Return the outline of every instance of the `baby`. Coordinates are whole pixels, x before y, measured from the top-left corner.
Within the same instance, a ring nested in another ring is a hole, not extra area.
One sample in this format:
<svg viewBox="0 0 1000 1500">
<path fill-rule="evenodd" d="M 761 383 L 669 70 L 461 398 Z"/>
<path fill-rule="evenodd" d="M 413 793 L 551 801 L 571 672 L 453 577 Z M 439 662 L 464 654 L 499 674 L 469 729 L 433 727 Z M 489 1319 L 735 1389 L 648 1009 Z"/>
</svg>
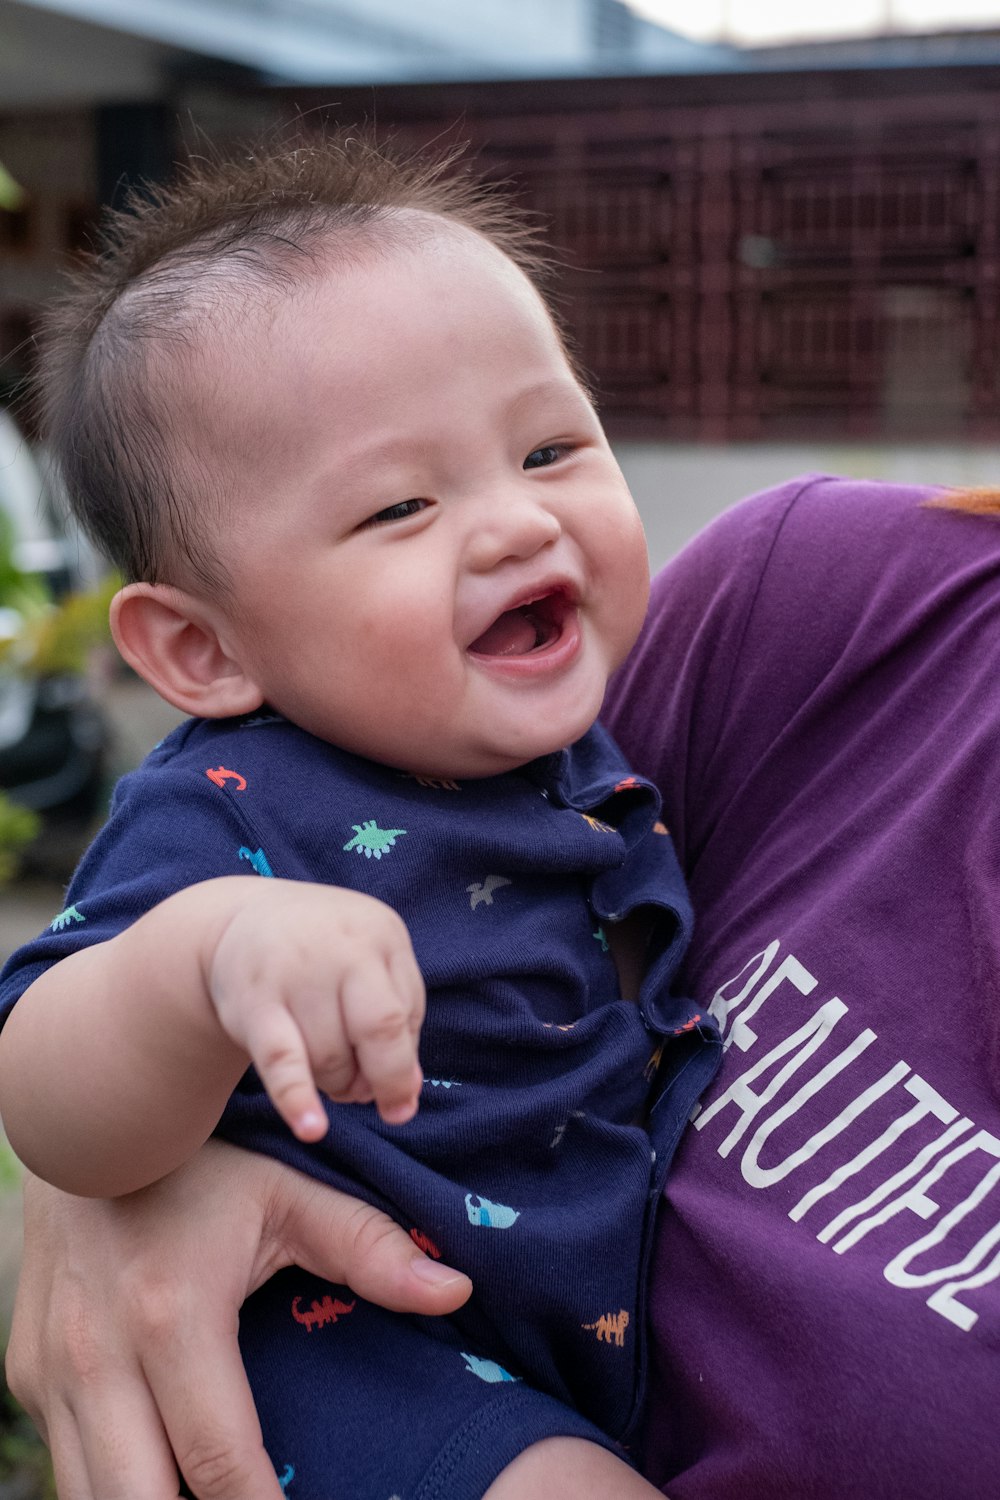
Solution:
<svg viewBox="0 0 1000 1500">
<path fill-rule="evenodd" d="M 12 1144 L 33 1171 L 69 1192 L 114 1197 L 151 1183 L 191 1156 L 213 1131 L 371 1200 L 406 1225 L 420 1249 L 470 1273 L 475 1293 L 451 1320 L 404 1319 L 292 1269 L 273 1279 L 243 1309 L 240 1340 L 276 1474 L 275 1497 L 628 1497 L 654 1493 L 627 1463 L 642 1398 L 643 1269 L 654 1207 L 679 1131 L 718 1062 L 715 1033 L 670 986 L 690 930 L 690 910 L 653 787 L 632 773 L 596 722 L 608 677 L 633 644 L 647 603 L 647 556 L 636 510 L 539 284 L 543 266 L 523 225 L 497 198 L 436 162 L 398 161 L 355 137 L 198 167 L 119 218 L 51 326 L 45 384 L 49 424 L 78 517 L 125 573 L 110 622 L 123 658 L 189 719 L 126 778 L 49 931 L 12 958 L 0 980 L 0 1105 Z"/>
</svg>

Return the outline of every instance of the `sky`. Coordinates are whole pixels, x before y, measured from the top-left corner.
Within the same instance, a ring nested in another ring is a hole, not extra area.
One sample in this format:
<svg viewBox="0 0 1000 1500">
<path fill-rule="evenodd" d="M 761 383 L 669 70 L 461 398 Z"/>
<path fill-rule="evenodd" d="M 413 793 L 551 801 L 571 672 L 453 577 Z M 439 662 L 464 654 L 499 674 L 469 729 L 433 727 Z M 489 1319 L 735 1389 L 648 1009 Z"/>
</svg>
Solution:
<svg viewBox="0 0 1000 1500">
<path fill-rule="evenodd" d="M 702 40 L 724 39 L 751 45 L 794 40 L 854 36 L 891 32 L 929 32 L 977 27 L 1000 27 L 1000 0 L 813 0 L 806 6 L 799 0 L 696 0 L 628 0 L 631 8 L 683 34 Z"/>
</svg>

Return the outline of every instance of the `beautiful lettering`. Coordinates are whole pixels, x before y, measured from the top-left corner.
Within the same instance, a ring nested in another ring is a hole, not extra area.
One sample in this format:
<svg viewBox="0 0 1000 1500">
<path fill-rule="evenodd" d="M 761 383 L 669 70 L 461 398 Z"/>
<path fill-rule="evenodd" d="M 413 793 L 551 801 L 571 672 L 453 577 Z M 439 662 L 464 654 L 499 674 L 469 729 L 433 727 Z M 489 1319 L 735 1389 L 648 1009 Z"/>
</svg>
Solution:
<svg viewBox="0 0 1000 1500">
<path fill-rule="evenodd" d="M 787 1213 L 797 1224 L 857 1181 L 865 1183 L 863 1193 L 811 1232 L 836 1255 L 847 1253 L 877 1232 L 892 1234 L 914 1218 L 930 1227 L 904 1245 L 895 1244 L 882 1273 L 889 1284 L 903 1291 L 926 1293 L 926 1307 L 967 1333 L 981 1316 L 964 1298 L 1000 1278 L 1000 1140 L 965 1117 L 904 1060 L 879 1064 L 880 1038 L 869 1026 L 851 1036 L 847 1004 L 837 995 L 801 1013 L 820 982 L 794 954 L 781 954 L 776 938 L 715 991 L 709 1010 L 723 1033 L 725 1049 L 753 1055 L 734 1079 L 725 1071 L 720 1092 L 691 1116 L 696 1131 L 719 1125 L 725 1131 L 715 1148 L 724 1159 L 742 1142 L 741 1176 L 755 1190 L 769 1190 L 822 1161 L 824 1174 L 807 1187 Z M 839 1081 L 848 1083 L 856 1069 L 861 1087 L 845 1103 L 843 1086 L 829 1121 L 795 1142 L 794 1118 L 820 1098 Z M 793 1016 L 792 1028 L 771 1041 L 777 1017 Z M 840 1138 L 850 1142 L 849 1155 L 830 1166 Z M 748 1024 L 776 996 L 760 1024 Z M 768 1035 L 767 1050 L 756 1056 L 761 1033 Z M 927 1126 L 944 1127 L 927 1139 Z M 873 1168 L 884 1175 L 872 1186 Z M 870 1078 L 873 1059 L 880 1071 Z"/>
</svg>

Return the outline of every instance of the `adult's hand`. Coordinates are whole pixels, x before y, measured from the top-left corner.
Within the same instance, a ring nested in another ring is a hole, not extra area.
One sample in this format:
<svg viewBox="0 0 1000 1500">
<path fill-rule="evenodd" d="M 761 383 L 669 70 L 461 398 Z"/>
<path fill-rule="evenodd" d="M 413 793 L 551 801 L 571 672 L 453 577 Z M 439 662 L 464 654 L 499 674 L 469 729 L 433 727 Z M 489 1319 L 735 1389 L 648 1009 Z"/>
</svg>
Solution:
<svg viewBox="0 0 1000 1500">
<path fill-rule="evenodd" d="M 237 1347 L 238 1310 L 247 1296 L 278 1270 L 292 1263 L 335 1281 L 388 1308 L 433 1315 L 454 1311 L 472 1291 L 468 1278 L 420 1255 L 406 1233 L 379 1212 L 270 1160 L 212 1141 L 185 1166 L 148 1189 L 111 1201 L 70 1197 L 31 1177 L 25 1185 L 25 1254 L 7 1361 L 9 1387 L 35 1421 L 52 1454 L 59 1500 L 175 1500 L 181 1493 L 178 1468 L 197 1500 L 283 1500 L 266 1452 Z"/>
</svg>

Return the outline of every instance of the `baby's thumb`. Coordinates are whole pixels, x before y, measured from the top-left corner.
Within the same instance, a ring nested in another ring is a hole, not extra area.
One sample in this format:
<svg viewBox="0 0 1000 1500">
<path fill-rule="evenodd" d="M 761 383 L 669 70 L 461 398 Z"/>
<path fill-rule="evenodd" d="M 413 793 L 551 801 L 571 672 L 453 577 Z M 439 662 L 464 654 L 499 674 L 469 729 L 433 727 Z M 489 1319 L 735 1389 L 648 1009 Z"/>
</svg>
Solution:
<svg viewBox="0 0 1000 1500">
<path fill-rule="evenodd" d="M 427 1315 L 441 1315 L 458 1309 L 472 1293 L 471 1279 L 422 1251 L 406 1231 L 380 1211 L 341 1192 L 303 1178 L 294 1201 L 287 1205 L 281 1237 L 290 1262 L 332 1282 L 346 1285 L 363 1298 L 388 1309 Z"/>
</svg>

